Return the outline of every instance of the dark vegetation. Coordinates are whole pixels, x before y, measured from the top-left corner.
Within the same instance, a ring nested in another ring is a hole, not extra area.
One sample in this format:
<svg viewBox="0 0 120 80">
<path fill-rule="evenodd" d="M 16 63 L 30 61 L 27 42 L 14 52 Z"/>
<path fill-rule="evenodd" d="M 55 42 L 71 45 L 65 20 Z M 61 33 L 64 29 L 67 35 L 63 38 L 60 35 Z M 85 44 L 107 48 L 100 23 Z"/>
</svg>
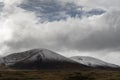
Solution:
<svg viewBox="0 0 120 80">
<path fill-rule="evenodd" d="M 85 68 L 88 66 L 85 66 L 81 64 L 81 65 L 77 63 L 67 62 L 53 61 L 45 62 L 41 62 L 41 64 L 39 60 L 37 61 L 33 61 L 35 62 L 29 61 L 31 62 L 25 61 L 27 62 L 23 61 L 25 62 L 19 62 L 14 64 L 14 65 L 8 67 L 15 69 L 23 69 L 21 70 L 26 69 L 24 70 L 29 69 L 43 69 L 41 70 L 46 69 L 44 70 L 49 69 L 58 69 L 56 70 L 61 69 L 74 69 Z"/>
<path fill-rule="evenodd" d="M 100 70 L 96 69 L 93 70 L 89 69 L 84 69 L 82 70 L 6 70 L 0 71 L 0 80 L 120 80 L 120 71 L 114 70 L 102 70 L 98 69 Z"/>
</svg>

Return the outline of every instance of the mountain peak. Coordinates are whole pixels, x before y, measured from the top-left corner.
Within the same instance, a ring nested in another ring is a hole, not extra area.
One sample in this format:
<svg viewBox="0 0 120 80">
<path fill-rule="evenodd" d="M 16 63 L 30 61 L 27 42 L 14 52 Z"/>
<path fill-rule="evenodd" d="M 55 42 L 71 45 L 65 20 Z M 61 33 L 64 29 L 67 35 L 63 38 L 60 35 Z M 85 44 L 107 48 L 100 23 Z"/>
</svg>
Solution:
<svg viewBox="0 0 120 80">
<path fill-rule="evenodd" d="M 75 67 L 79 67 L 80 69 L 80 66 L 85 66 L 81 64 L 80 64 L 77 62 L 63 56 L 47 49 L 31 49 L 33 50 L 23 51 L 25 52 L 14 53 L 2 58 L 1 60 L 2 62 L 3 63 L 7 66 L 14 68 L 23 69 L 30 69 L 32 68 L 37 69 L 52 68 L 56 69 L 57 68 L 68 68 L 72 67 L 71 68 Z"/>
</svg>

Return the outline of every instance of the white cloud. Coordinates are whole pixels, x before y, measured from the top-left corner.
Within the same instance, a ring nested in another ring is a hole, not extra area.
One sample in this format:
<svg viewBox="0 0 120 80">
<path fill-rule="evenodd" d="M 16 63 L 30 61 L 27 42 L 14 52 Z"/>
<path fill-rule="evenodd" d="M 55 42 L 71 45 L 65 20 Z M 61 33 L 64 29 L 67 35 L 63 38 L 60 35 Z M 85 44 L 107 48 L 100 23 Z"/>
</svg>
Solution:
<svg viewBox="0 0 120 80">
<path fill-rule="evenodd" d="M 120 5 L 120 0 L 73 0 L 75 1 L 71 0 L 64 0 L 66 3 L 68 1 L 69 3 L 69 1 L 77 3 L 77 4 L 86 6 L 91 7 L 98 7 L 107 9 L 107 10 L 112 8 L 116 9 L 114 8 L 119 9 Z"/>
<path fill-rule="evenodd" d="M 8 0 L 1 0 L 1 2 L 4 2 L 5 6 L 17 5 L 21 3 L 22 3 L 23 0 L 18 0 L 20 1 L 16 0 L 10 0 L 12 1 Z"/>
</svg>

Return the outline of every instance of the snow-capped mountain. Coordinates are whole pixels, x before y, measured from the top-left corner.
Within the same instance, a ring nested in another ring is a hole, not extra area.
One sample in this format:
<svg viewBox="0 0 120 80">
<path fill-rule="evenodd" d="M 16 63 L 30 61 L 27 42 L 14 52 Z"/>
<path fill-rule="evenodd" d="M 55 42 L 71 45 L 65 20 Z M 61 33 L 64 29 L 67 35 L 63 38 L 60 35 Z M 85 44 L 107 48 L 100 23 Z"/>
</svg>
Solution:
<svg viewBox="0 0 120 80">
<path fill-rule="evenodd" d="M 32 61 L 38 59 L 38 58 L 42 60 L 43 61 L 48 61 L 46 60 L 51 61 L 53 60 L 54 62 L 54 60 L 59 61 L 65 61 L 63 60 L 67 61 L 71 61 L 70 60 L 64 57 L 49 50 L 45 49 L 33 49 L 35 50 L 31 50 L 19 53 L 15 53 L 7 56 L 3 58 L 6 64 L 6 65 L 10 65 L 15 63 L 18 62 L 26 60 L 26 59 Z"/>
<path fill-rule="evenodd" d="M 105 67 L 114 68 L 119 68 L 119 66 L 105 62 L 101 60 L 95 58 L 89 57 L 83 57 L 77 56 L 69 58 L 63 56 L 52 51 L 45 49 L 31 49 L 33 50 L 23 51 L 25 52 L 14 53 L 4 57 L 0 58 L 0 64 L 6 66 L 4 67 L 8 67 L 16 69 L 16 68 L 19 69 L 64 69 L 62 68 L 69 69 L 69 68 L 76 69 L 88 68 L 95 67 L 103 67 L 107 68 Z"/>
<path fill-rule="evenodd" d="M 71 59 L 82 64 L 93 67 L 106 67 L 115 68 L 119 68 L 120 66 L 114 64 L 108 63 L 104 61 L 91 57 L 85 56 L 73 56 L 75 57 L 71 57 Z"/>
<path fill-rule="evenodd" d="M 18 53 L 15 53 L 2 58 L 0 63 L 13 68 L 26 69 L 42 69 L 46 68 L 44 69 L 48 68 L 46 69 L 51 68 L 49 69 L 54 68 L 52 69 L 61 68 L 68 68 L 72 67 L 70 68 L 79 67 L 80 69 L 80 65 L 82 67 L 83 65 L 76 62 L 70 59 L 56 53 L 46 49 L 32 49 L 34 50 L 30 50 Z"/>
</svg>

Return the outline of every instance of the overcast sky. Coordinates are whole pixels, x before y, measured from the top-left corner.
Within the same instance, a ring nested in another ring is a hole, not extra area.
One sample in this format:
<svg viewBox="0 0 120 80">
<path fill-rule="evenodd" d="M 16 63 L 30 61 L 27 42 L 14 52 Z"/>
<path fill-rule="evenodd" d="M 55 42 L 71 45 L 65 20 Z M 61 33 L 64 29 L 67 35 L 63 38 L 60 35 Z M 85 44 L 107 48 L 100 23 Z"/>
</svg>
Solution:
<svg viewBox="0 0 120 80">
<path fill-rule="evenodd" d="M 18 0 L 0 0 L 0 54 L 2 55 L 6 55 L 15 52 L 17 52 L 29 49 L 38 48 L 46 48 L 57 52 L 68 57 L 80 55 L 81 56 L 91 56 L 96 57 L 103 60 L 120 65 L 120 8 L 120 0 Z"/>
</svg>

